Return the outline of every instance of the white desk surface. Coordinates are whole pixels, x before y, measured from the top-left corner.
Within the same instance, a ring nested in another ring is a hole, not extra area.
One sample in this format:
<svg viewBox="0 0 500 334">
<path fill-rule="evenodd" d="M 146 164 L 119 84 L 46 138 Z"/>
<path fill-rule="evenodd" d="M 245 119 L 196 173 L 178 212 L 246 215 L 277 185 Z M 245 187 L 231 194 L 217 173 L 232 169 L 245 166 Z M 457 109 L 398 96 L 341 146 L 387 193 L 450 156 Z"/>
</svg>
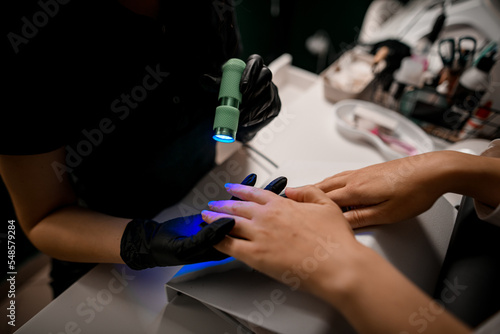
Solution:
<svg viewBox="0 0 500 334">
<path fill-rule="evenodd" d="M 204 306 L 186 298 L 178 298 L 167 308 L 165 284 L 177 271 L 180 267 L 155 268 L 142 271 L 134 271 L 123 265 L 101 264 L 83 277 L 18 330 L 19 334 L 30 333 L 124 333 L 239 333 L 234 325 L 223 321 L 212 313 L 203 311 Z M 283 103 L 281 115 L 258 134 L 251 144 L 279 166 L 300 166 L 300 162 L 324 166 L 320 174 L 305 174 L 304 180 L 311 182 L 319 181 L 325 176 L 324 164 L 332 164 L 332 174 L 347 166 L 363 166 L 384 161 L 382 156 L 368 144 L 349 142 L 335 130 L 332 106 L 323 96 L 322 80 L 317 76 L 290 66 L 279 87 Z M 179 216 L 199 212 L 209 200 L 227 198 L 222 185 L 228 181 L 239 182 L 252 171 L 258 175 L 258 186 L 262 186 L 276 171 L 275 167 L 250 150 L 240 148 L 233 155 L 207 175 L 179 205 L 167 209 L 156 217 L 160 221 Z"/>
</svg>

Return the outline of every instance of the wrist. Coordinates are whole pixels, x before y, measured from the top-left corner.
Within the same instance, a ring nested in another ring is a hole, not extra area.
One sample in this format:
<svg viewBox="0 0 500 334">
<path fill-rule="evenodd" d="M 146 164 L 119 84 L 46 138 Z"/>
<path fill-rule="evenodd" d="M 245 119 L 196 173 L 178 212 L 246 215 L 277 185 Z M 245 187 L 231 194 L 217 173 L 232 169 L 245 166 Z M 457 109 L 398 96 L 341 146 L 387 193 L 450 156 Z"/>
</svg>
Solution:
<svg viewBox="0 0 500 334">
<path fill-rule="evenodd" d="M 448 170 L 446 177 L 447 181 L 447 192 L 451 192 L 471 197 L 477 200 L 493 207 L 497 206 L 500 201 L 500 195 L 498 191 L 500 184 L 500 159 L 473 155 L 458 152 L 444 151 L 450 156 Z"/>
<path fill-rule="evenodd" d="M 408 320 L 413 316 L 421 314 L 420 310 L 432 307 L 439 307 L 437 303 L 411 282 L 400 272 L 372 249 L 359 244 L 359 247 L 355 247 L 353 256 L 349 256 L 350 265 L 342 269 L 344 275 L 342 284 L 330 284 L 330 290 L 326 290 L 320 296 L 335 307 L 355 329 L 359 333 L 384 333 L 415 332 L 415 323 Z M 465 333 L 469 331 L 467 327 L 447 312 L 439 311 L 439 317 L 435 316 L 434 320 L 427 329 L 427 333 Z"/>
<path fill-rule="evenodd" d="M 414 156 L 409 158 L 416 162 L 413 167 L 419 175 L 419 177 L 416 181 L 421 187 L 420 191 L 428 194 L 436 199 L 448 192 L 452 192 L 457 180 L 458 174 L 457 166 L 463 163 L 457 155 L 461 153 L 451 151 L 437 151 Z"/>
<path fill-rule="evenodd" d="M 363 271 L 371 257 L 372 250 L 359 243 L 353 238 L 352 243 L 339 245 L 338 254 L 331 254 L 329 261 L 325 261 L 319 269 L 315 271 L 309 286 L 308 290 L 320 298 L 326 301 L 339 309 L 347 302 L 351 300 L 358 286 L 363 283 L 361 281 L 364 273 Z"/>
<path fill-rule="evenodd" d="M 138 270 L 155 267 L 156 264 L 152 255 L 150 247 L 151 241 L 154 236 L 159 225 L 160 224 L 152 220 L 140 219 L 134 219 L 127 224 L 123 233 L 120 243 L 120 256 L 125 264 L 127 264 L 131 269 Z"/>
<path fill-rule="evenodd" d="M 342 252 L 342 260 L 335 259 L 335 263 L 325 264 L 329 271 L 325 273 L 319 270 L 313 283 L 313 293 L 326 301 L 335 307 L 342 313 L 348 312 L 359 307 L 368 294 L 373 293 L 368 290 L 375 288 L 385 288 L 387 284 L 392 285 L 391 280 L 397 276 L 401 276 L 397 270 L 388 262 L 372 249 L 354 240 L 355 242 Z"/>
</svg>

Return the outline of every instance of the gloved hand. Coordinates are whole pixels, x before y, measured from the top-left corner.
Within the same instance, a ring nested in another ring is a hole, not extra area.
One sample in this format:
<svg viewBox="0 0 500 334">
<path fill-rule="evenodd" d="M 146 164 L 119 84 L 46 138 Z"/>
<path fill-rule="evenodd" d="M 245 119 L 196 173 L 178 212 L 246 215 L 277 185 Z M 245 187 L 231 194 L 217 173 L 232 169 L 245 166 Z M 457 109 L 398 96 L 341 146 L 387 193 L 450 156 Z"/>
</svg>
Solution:
<svg viewBox="0 0 500 334">
<path fill-rule="evenodd" d="M 236 139 L 244 143 L 252 139 L 257 133 L 261 129 L 272 121 L 279 113 L 281 109 L 281 100 L 280 100 L 277 87 L 272 82 L 272 73 L 265 64 L 261 56 L 256 54 L 250 56 L 247 61 L 240 83 L 240 91 L 242 94 L 242 102 L 240 106 L 240 116 Z M 219 89 L 221 78 L 205 74 L 200 79 L 200 84 L 207 90 L 215 92 Z"/>
<path fill-rule="evenodd" d="M 211 224 L 206 224 L 199 215 L 176 218 L 162 223 L 146 219 L 135 219 L 128 223 L 122 236 L 120 250 L 121 257 L 130 268 L 138 270 L 160 266 L 169 266 L 209 261 L 222 260 L 228 256 L 215 250 L 213 246 L 221 241 L 232 229 L 234 225 L 234 220 L 229 218 L 222 218 Z M 280 177 L 272 182 L 265 188 L 278 194 L 286 187 L 286 178 Z M 256 174 L 249 174 L 241 184 L 253 186 L 256 181 Z"/>
<path fill-rule="evenodd" d="M 265 64 L 261 56 L 254 54 L 249 57 L 240 82 L 240 91 L 242 94 L 242 102 L 240 108 L 240 121 L 237 133 L 237 139 L 244 143 L 252 139 L 258 131 L 271 122 L 279 113 L 281 109 L 281 101 L 278 93 L 278 89 L 272 82 L 272 73 Z"/>
</svg>

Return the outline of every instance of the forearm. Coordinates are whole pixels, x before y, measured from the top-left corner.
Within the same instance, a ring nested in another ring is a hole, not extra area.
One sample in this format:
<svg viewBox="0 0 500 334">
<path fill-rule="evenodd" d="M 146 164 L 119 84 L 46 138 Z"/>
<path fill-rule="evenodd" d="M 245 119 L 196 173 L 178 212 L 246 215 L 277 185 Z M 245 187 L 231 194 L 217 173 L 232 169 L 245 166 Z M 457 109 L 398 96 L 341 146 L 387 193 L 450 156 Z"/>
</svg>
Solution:
<svg viewBox="0 0 500 334">
<path fill-rule="evenodd" d="M 113 263 L 124 263 L 120 256 L 120 243 L 121 237 L 126 226 L 130 219 L 114 217 L 72 205 L 57 210 L 45 217 L 28 232 L 28 235 L 33 244 L 41 251 L 52 257 L 62 260 L 78 262 Z"/>
<path fill-rule="evenodd" d="M 130 219 L 117 218 L 76 206 L 77 198 L 67 173 L 60 180 L 56 175 L 52 166 L 54 162 L 65 163 L 66 150 L 62 147 L 50 152 L 36 155 L 16 156 L 0 155 L 0 172 L 11 197 L 20 225 L 30 240 L 38 249 L 52 257 L 64 260 L 80 262 L 110 262 L 118 263 L 122 262 L 120 255 L 120 240 L 126 225 Z"/>
<path fill-rule="evenodd" d="M 336 291 L 337 287 L 326 292 L 322 295 L 338 309 L 355 328 L 360 333 L 399 333 L 403 332 L 418 333 L 425 331 L 425 333 L 469 333 L 470 329 L 446 311 L 405 277 L 389 263 L 372 250 L 362 246 L 363 250 L 358 253 L 364 255 L 352 260 L 353 266 L 346 269 L 351 271 L 351 282 L 342 286 L 343 291 Z"/>
</svg>

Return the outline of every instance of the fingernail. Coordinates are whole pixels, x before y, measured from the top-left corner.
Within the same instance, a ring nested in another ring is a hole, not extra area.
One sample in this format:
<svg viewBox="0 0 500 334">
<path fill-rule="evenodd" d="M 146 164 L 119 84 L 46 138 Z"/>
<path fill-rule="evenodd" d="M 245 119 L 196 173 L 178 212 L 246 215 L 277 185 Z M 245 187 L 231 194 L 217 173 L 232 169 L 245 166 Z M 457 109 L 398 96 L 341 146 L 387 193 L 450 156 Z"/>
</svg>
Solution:
<svg viewBox="0 0 500 334">
<path fill-rule="evenodd" d="M 209 202 L 208 203 L 208 207 L 211 208 L 212 208 L 215 202 L 216 201 L 211 201 Z"/>
<path fill-rule="evenodd" d="M 223 186 L 225 186 L 226 190 L 228 190 L 232 188 L 233 184 L 231 183 L 227 183 Z"/>
</svg>

